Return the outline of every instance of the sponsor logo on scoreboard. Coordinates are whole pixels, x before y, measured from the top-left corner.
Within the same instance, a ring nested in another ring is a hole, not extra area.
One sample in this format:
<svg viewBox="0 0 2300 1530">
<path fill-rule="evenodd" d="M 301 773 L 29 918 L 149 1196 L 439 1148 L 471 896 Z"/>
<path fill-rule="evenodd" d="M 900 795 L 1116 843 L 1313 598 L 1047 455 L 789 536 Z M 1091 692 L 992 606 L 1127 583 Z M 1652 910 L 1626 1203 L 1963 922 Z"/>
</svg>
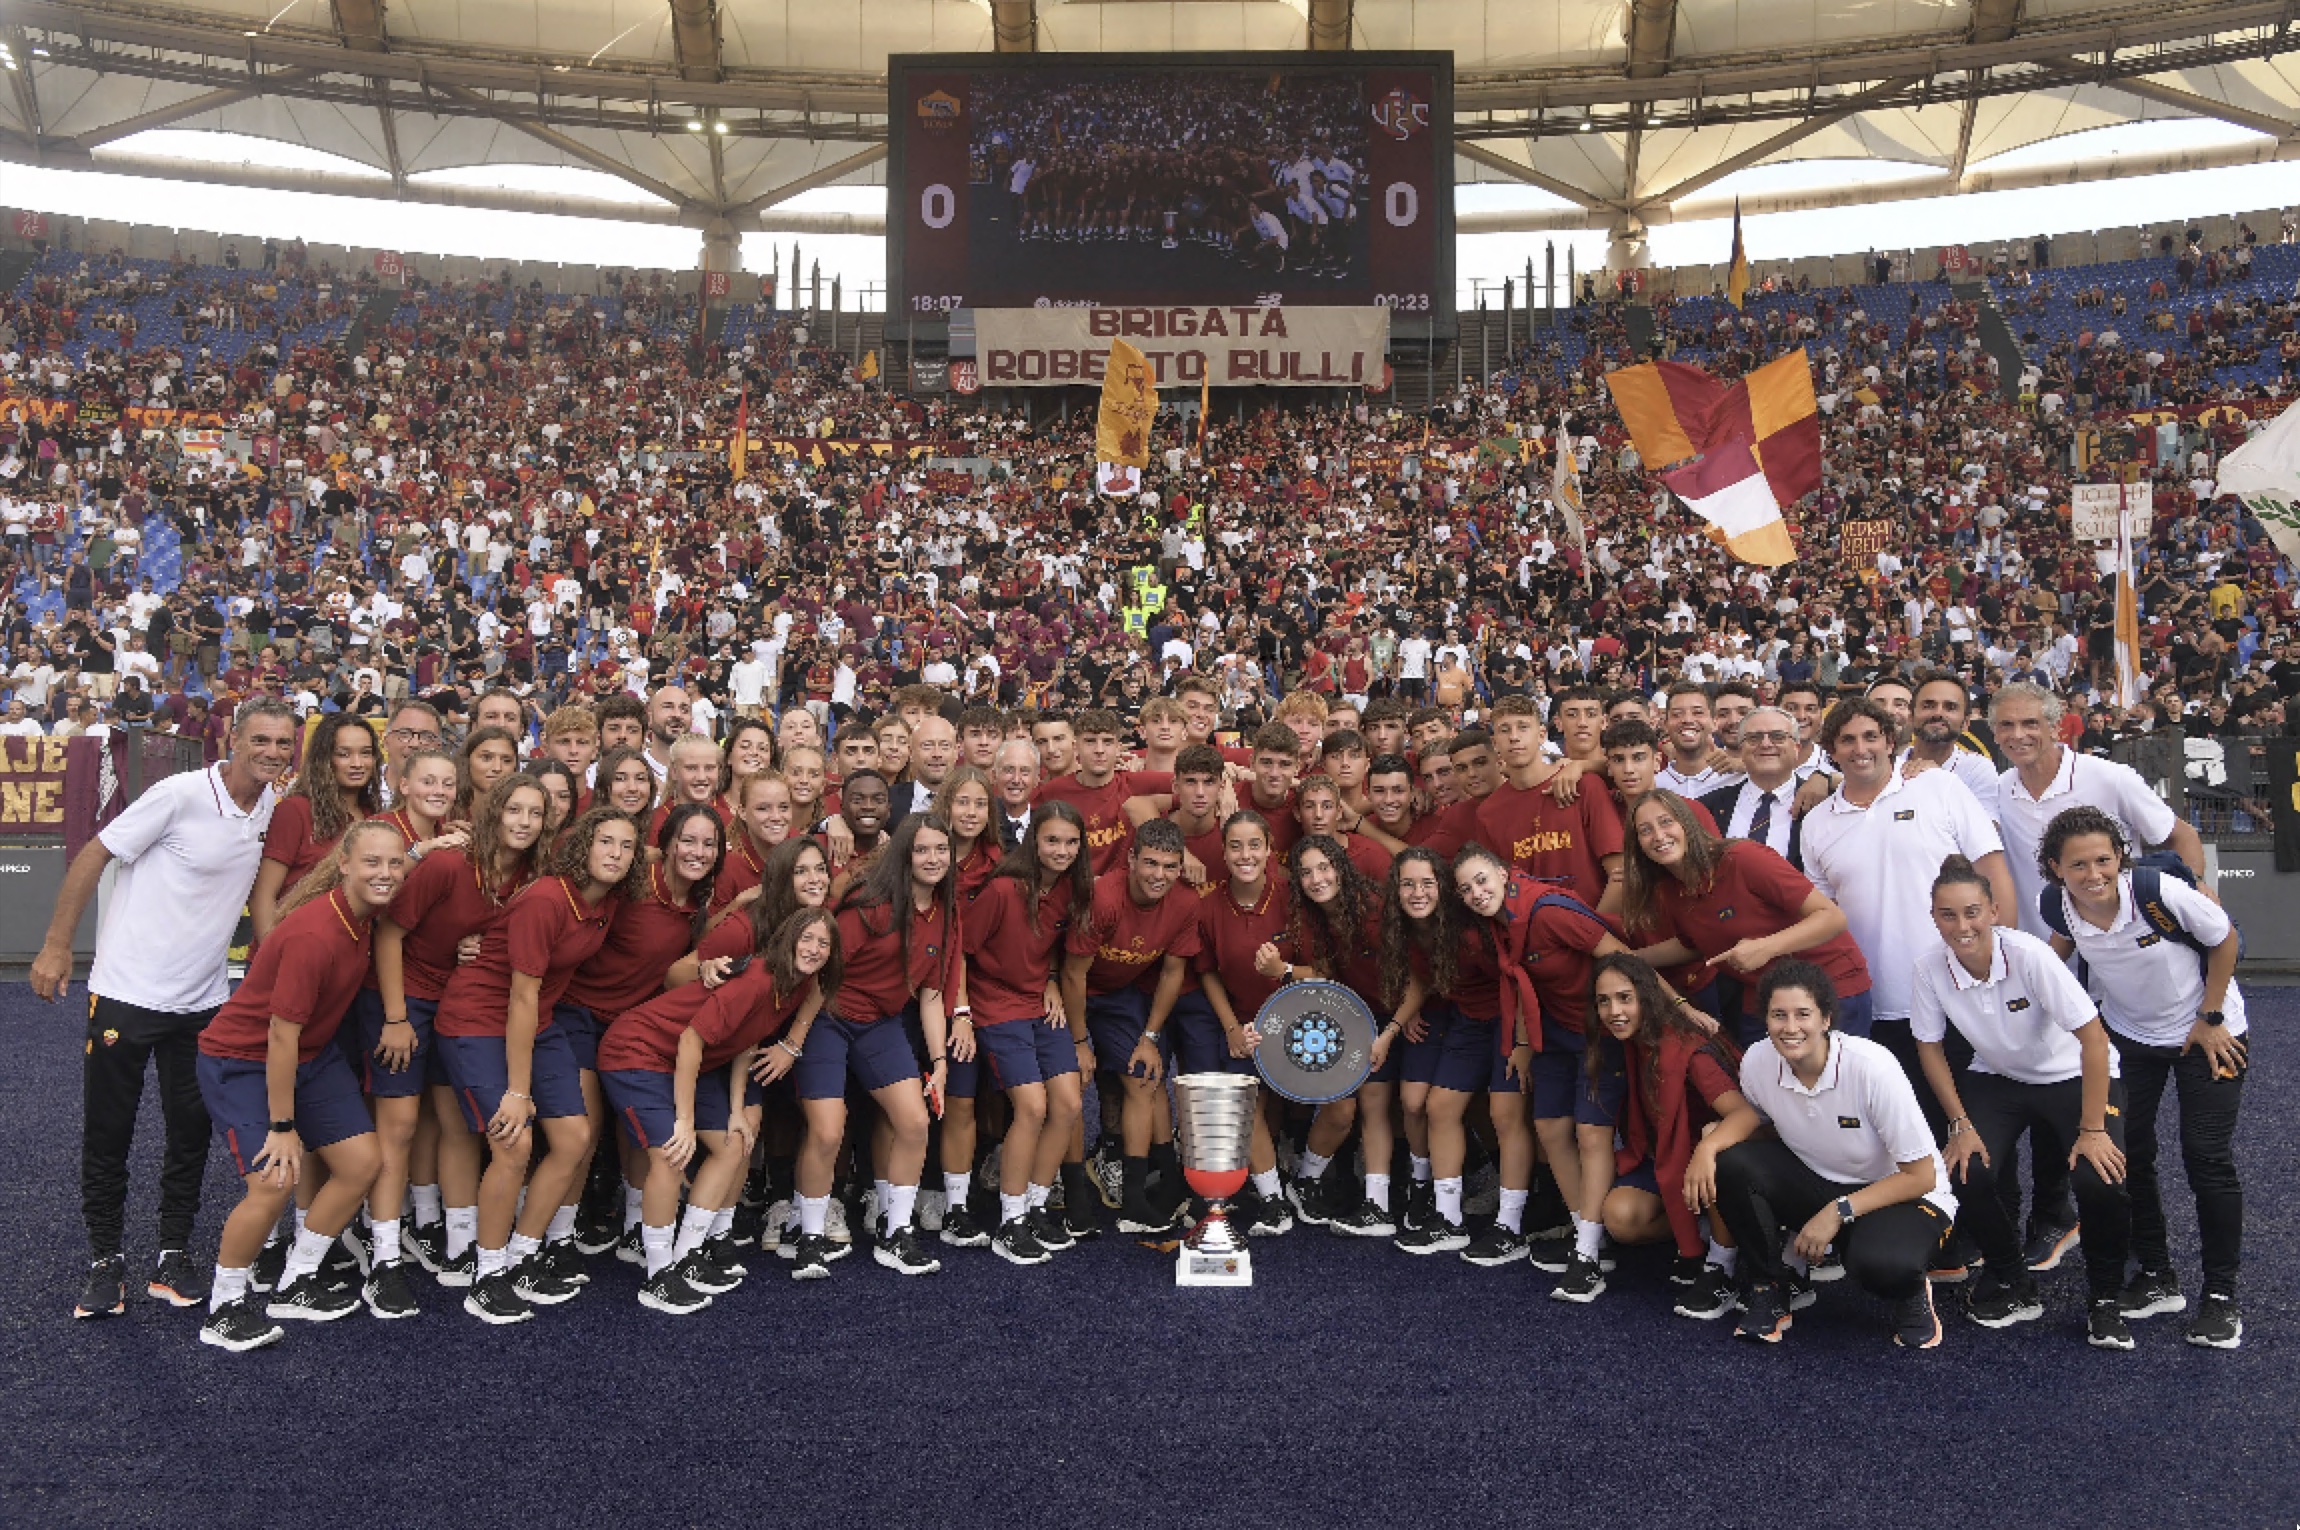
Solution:
<svg viewBox="0 0 2300 1530">
<path fill-rule="evenodd" d="M 1400 141 L 1408 140 L 1430 126 L 1429 105 L 1401 87 L 1393 89 L 1373 104 L 1371 111 L 1373 122 L 1387 134 Z"/>
<path fill-rule="evenodd" d="M 956 124 L 963 114 L 963 106 L 958 98 L 946 91 L 936 90 L 918 98 L 916 111 L 924 126 L 930 130 L 946 130 Z"/>
</svg>

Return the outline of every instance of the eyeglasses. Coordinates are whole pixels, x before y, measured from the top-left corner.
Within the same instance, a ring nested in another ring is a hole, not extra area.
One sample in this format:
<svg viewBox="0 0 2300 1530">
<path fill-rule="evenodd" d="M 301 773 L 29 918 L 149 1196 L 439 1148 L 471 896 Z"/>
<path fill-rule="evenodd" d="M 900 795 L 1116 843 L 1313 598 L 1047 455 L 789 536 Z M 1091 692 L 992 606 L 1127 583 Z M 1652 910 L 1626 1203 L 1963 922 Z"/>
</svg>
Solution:
<svg viewBox="0 0 2300 1530">
<path fill-rule="evenodd" d="M 436 744 L 442 741 L 442 735 L 436 731 L 401 728 L 387 729 L 387 737 L 405 739 L 419 743 Z"/>
<path fill-rule="evenodd" d="M 1784 745 L 1793 741 L 1795 735 L 1786 731 L 1763 730 L 1765 731 L 1744 731 L 1741 736 L 1743 743 L 1771 744 Z"/>
</svg>

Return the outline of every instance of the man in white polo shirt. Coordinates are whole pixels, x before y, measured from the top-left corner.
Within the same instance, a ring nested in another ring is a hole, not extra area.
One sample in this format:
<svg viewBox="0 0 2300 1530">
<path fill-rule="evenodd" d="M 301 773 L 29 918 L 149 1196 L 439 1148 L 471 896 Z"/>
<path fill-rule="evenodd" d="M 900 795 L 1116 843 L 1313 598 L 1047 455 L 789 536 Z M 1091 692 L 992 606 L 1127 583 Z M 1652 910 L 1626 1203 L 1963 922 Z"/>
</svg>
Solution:
<svg viewBox="0 0 2300 1530">
<path fill-rule="evenodd" d="M 92 962 L 84 1073 L 82 1199 L 93 1264 L 74 1316 L 88 1319 L 124 1312 L 123 1224 L 133 1135 L 148 1061 L 157 1065 L 167 1137 L 161 1177 L 160 1254 L 147 1293 L 180 1308 L 200 1305 L 206 1297 L 187 1254 L 212 1131 L 195 1074 L 197 1036 L 228 996 L 227 949 L 259 864 L 278 782 L 292 763 L 296 726 L 293 710 L 276 699 L 244 703 L 234 716 L 228 758 L 204 771 L 181 773 L 152 785 L 73 859 L 30 978 L 35 995 L 53 1003 L 70 985 L 73 934 L 109 863 L 118 862 Z"/>
</svg>

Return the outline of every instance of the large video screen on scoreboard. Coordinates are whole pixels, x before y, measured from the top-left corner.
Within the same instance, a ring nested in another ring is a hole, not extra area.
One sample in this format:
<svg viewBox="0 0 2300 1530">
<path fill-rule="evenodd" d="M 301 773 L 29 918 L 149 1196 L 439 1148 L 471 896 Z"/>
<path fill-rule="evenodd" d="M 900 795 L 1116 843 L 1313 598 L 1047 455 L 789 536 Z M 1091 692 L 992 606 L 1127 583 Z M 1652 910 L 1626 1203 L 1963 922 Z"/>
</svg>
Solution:
<svg viewBox="0 0 2300 1530">
<path fill-rule="evenodd" d="M 932 317 L 956 308 L 1198 304 L 1385 305 L 1404 315 L 1452 318 L 1451 56 L 1446 54 L 1358 54 L 1334 63 L 1288 54 L 985 57 L 974 54 L 890 58 L 889 316 Z"/>
</svg>

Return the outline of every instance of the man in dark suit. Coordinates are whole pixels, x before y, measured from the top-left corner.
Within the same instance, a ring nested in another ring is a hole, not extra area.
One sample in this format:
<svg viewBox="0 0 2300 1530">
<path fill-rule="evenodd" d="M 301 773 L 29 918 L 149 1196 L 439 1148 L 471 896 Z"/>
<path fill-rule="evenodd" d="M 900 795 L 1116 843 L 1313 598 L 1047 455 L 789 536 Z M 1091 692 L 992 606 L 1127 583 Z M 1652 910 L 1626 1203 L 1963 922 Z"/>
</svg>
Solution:
<svg viewBox="0 0 2300 1530">
<path fill-rule="evenodd" d="M 913 728 L 906 778 L 891 784 L 891 798 L 887 832 L 892 834 L 908 815 L 927 811 L 958 761 L 957 733 L 951 723 L 938 714 L 927 714 Z"/>
<path fill-rule="evenodd" d="M 1800 751 L 1795 723 L 1789 714 L 1775 707 L 1752 710 L 1743 720 L 1740 734 L 1746 779 L 1708 793 L 1699 799 L 1714 819 L 1723 838 L 1750 839 L 1764 843 L 1802 870 L 1801 816 L 1790 811 L 1800 782 L 1795 771 Z"/>
<path fill-rule="evenodd" d="M 992 818 L 1002 848 L 1012 848 L 1026 833 L 1030 822 L 1033 800 L 1040 784 L 1041 767 L 1037 747 L 1026 739 L 1010 738 L 999 747 L 991 772 L 995 793 Z"/>
</svg>

